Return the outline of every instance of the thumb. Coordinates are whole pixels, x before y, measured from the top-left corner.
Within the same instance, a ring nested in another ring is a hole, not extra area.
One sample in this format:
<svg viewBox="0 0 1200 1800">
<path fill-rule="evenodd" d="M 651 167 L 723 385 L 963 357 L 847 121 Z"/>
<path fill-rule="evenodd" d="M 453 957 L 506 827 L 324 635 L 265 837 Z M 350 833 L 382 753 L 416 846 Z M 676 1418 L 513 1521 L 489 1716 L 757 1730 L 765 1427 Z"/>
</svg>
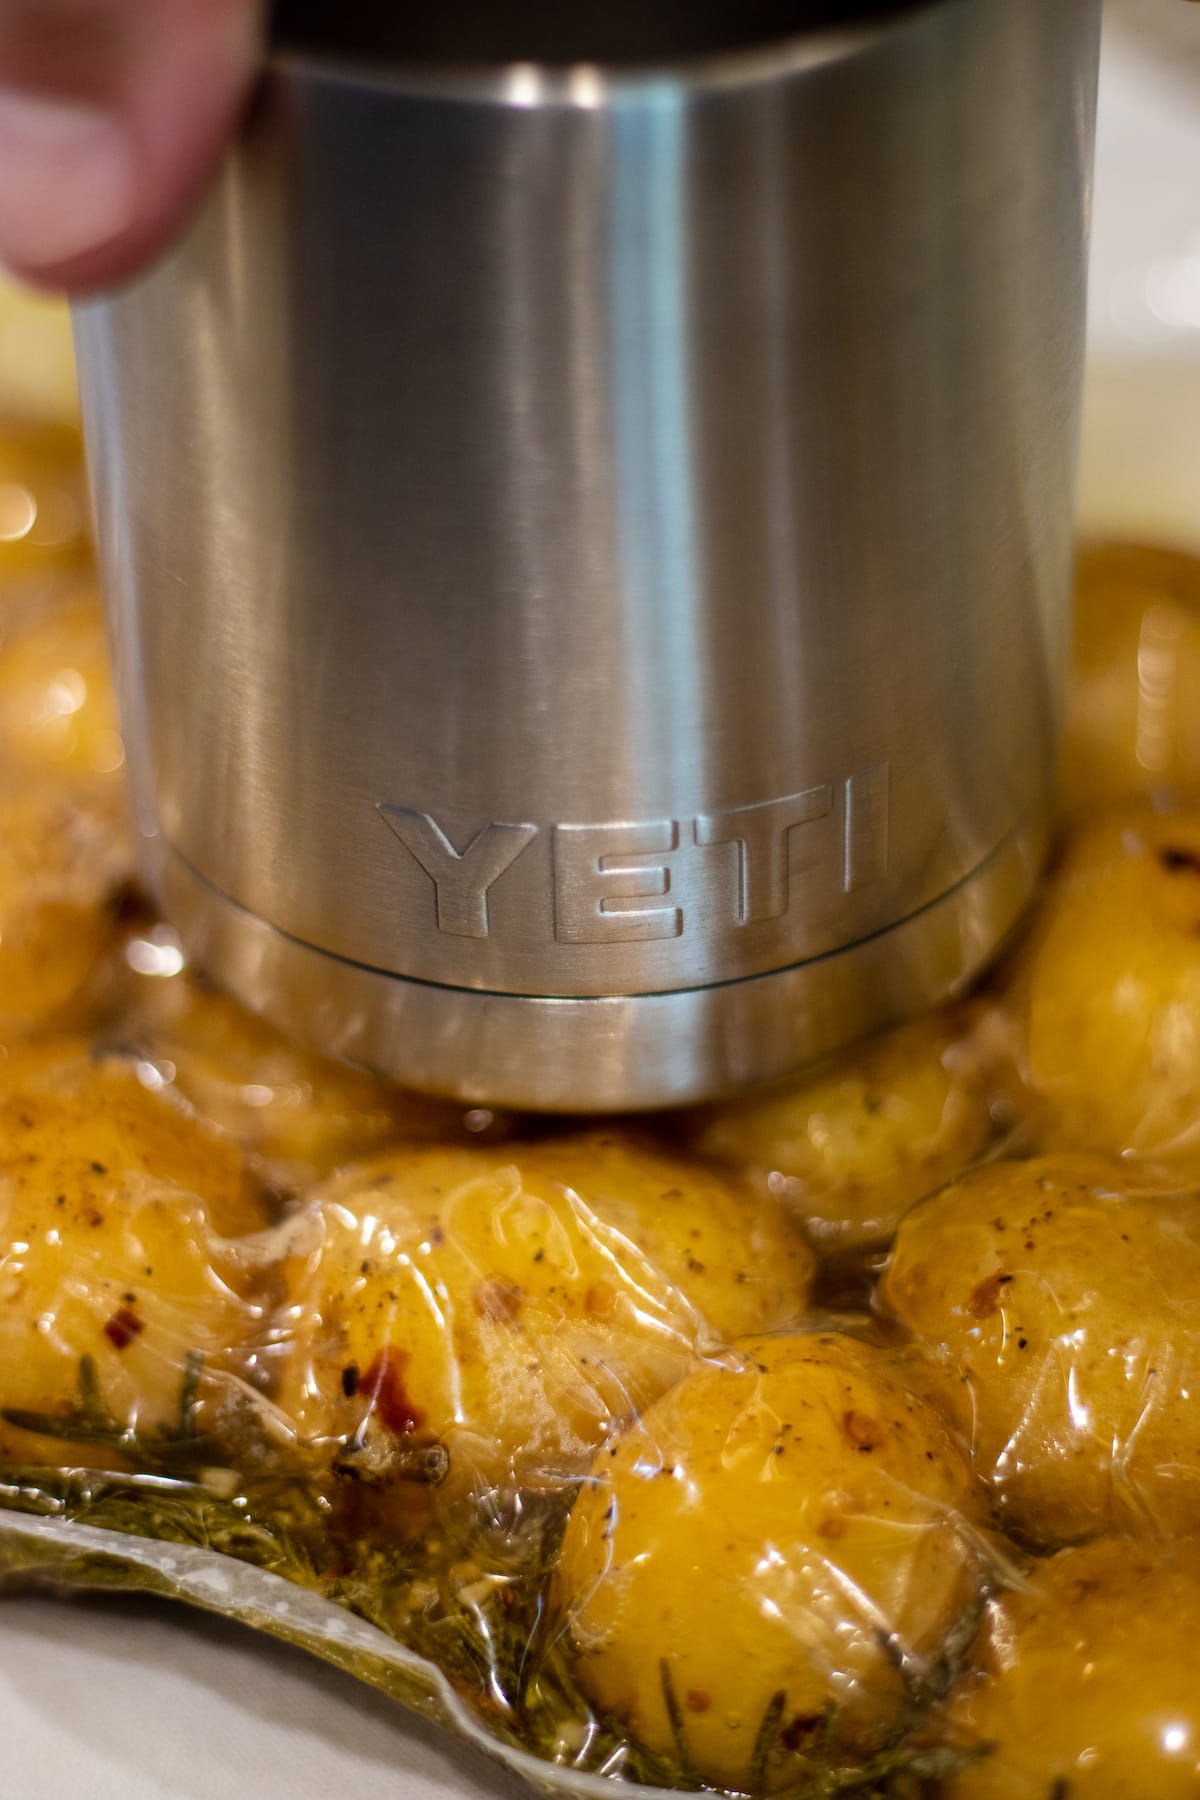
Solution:
<svg viewBox="0 0 1200 1800">
<path fill-rule="evenodd" d="M 80 291 L 125 279 L 166 243 L 182 222 L 236 123 L 256 68 L 263 25 L 261 0 L 0 0 L 0 261 L 26 280 Z"/>
</svg>

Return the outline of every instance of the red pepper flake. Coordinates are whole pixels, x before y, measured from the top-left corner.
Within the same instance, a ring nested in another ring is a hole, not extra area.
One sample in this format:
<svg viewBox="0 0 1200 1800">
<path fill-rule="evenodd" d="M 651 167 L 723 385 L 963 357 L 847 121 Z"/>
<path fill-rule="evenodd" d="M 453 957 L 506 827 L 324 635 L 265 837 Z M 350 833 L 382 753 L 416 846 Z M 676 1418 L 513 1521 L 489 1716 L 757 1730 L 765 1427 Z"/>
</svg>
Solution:
<svg viewBox="0 0 1200 1800">
<path fill-rule="evenodd" d="M 823 1714 L 797 1715 L 780 1731 L 780 1742 L 787 1751 L 794 1753 L 801 1750 L 826 1720 Z"/>
<path fill-rule="evenodd" d="M 704 1714 L 710 1709 L 712 1702 L 711 1694 L 704 1690 L 693 1688 L 686 1690 L 685 1699 L 685 1704 L 688 1710 L 697 1714 Z"/>
<path fill-rule="evenodd" d="M 842 1422 L 843 1430 L 848 1439 L 860 1453 L 870 1453 L 885 1442 L 885 1433 L 880 1424 L 869 1416 L 852 1408 L 844 1413 Z"/>
<path fill-rule="evenodd" d="M 426 1422 L 427 1412 L 412 1400 L 407 1391 L 404 1378 L 410 1359 L 409 1351 L 390 1346 L 378 1352 L 358 1380 L 358 1393 L 365 1397 L 381 1424 L 396 1435 L 407 1436 L 419 1430 Z"/>
<path fill-rule="evenodd" d="M 1158 860 L 1161 867 L 1167 872 L 1173 874 L 1200 874 L 1200 854 L 1190 848 L 1167 845 L 1158 850 Z"/>
<path fill-rule="evenodd" d="M 974 1317 L 982 1320 L 992 1316 L 997 1310 L 1003 1288 L 1012 1282 L 1013 1276 L 1003 1273 L 996 1273 L 980 1281 L 972 1292 L 967 1302 L 966 1310 Z"/>
<path fill-rule="evenodd" d="M 472 1300 L 474 1308 L 479 1317 L 496 1323 L 513 1324 L 519 1315 L 524 1293 L 518 1283 L 502 1276 L 489 1276 L 477 1283 L 473 1291 Z"/>
<path fill-rule="evenodd" d="M 122 1305 L 118 1310 L 104 1325 L 103 1330 L 106 1337 L 117 1351 L 123 1351 L 145 1328 L 145 1321 L 138 1316 L 129 1305 Z"/>
<path fill-rule="evenodd" d="M 594 1283 L 586 1290 L 583 1301 L 583 1310 L 589 1318 L 606 1318 L 612 1315 L 616 1308 L 618 1296 L 614 1287 L 608 1282 L 602 1280 Z"/>
</svg>

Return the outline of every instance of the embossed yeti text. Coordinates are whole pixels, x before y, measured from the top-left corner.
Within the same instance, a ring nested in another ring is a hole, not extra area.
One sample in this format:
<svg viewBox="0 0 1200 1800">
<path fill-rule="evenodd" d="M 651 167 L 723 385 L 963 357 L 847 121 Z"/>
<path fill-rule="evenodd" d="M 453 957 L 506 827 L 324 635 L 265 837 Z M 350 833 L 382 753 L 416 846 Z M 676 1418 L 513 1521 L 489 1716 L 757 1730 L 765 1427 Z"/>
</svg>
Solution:
<svg viewBox="0 0 1200 1800">
<path fill-rule="evenodd" d="M 886 763 L 853 774 L 842 782 L 821 784 L 788 796 L 693 817 L 634 822 L 533 824 L 492 820 L 457 845 L 428 812 L 379 802 L 380 816 L 432 883 L 437 926 L 444 934 L 485 939 L 491 930 L 489 896 L 493 888 L 537 840 L 547 846 L 555 939 L 564 944 L 592 944 L 681 937 L 688 910 L 676 895 L 675 865 L 682 847 L 733 846 L 737 873 L 732 924 L 743 927 L 786 915 L 791 899 L 793 833 L 836 818 L 841 889 L 848 894 L 879 880 L 887 870 L 889 769 Z"/>
</svg>

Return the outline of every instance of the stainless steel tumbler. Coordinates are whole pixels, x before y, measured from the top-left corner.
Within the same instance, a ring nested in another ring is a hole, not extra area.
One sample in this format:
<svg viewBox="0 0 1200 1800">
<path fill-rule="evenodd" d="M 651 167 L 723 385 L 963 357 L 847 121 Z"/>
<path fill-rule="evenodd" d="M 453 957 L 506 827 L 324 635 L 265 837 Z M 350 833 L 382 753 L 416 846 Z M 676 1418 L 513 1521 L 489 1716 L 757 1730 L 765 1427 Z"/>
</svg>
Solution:
<svg viewBox="0 0 1200 1800">
<path fill-rule="evenodd" d="M 1096 0 L 939 0 L 900 6 L 784 4 L 742 10 L 716 0 L 680 11 L 679 40 L 657 42 L 654 7 L 485 8 L 445 42 L 296 43 L 274 54 L 261 98 L 188 237 L 147 280 L 77 311 L 85 417 L 127 743 L 149 878 L 190 946 L 235 994 L 320 1047 L 469 1099 L 563 1109 L 646 1108 L 708 1096 L 779 1075 L 961 988 L 992 954 L 1030 895 L 1043 841 L 1064 670 L 1098 19 Z"/>
</svg>

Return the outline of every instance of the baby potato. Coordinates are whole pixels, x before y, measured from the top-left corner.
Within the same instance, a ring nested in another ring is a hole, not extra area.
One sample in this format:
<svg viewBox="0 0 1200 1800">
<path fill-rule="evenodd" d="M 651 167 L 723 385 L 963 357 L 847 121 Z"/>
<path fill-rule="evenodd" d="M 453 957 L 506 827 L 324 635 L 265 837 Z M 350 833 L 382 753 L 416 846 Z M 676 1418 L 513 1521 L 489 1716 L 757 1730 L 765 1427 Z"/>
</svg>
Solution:
<svg viewBox="0 0 1200 1800">
<path fill-rule="evenodd" d="M 125 754 L 118 730 L 103 617 L 99 599 L 89 585 L 21 624 L 0 629 L 0 767 L 17 776 L 50 772 L 71 782 L 74 792 L 101 791 L 119 778 Z"/>
<path fill-rule="evenodd" d="M 52 591 L 58 579 L 85 566 L 90 556 L 83 478 L 82 447 L 78 431 L 64 424 L 17 424 L 9 420 L 0 431 L 0 609 L 7 598 L 39 601 Z"/>
<path fill-rule="evenodd" d="M 130 1067 L 117 1061 L 94 1061 L 78 1039 L 11 1054 L 0 1066 L 0 1406 L 7 1411 L 68 1416 L 80 1401 L 82 1361 L 90 1358 L 103 1404 L 123 1428 L 141 1433 L 178 1423 L 188 1359 L 204 1359 L 196 1396 L 198 1428 L 205 1429 L 224 1391 L 213 1373 L 240 1364 L 258 1318 L 230 1240 L 265 1224 L 255 1195 L 246 1187 L 239 1152 L 167 1099 L 144 1088 Z M 10 1421 L 0 1421 L 0 1457 L 23 1462 L 110 1464 L 119 1458 L 115 1446 L 60 1441 Z"/>
<path fill-rule="evenodd" d="M 272 1179 L 285 1188 L 306 1188 L 329 1175 L 338 1165 L 370 1155 L 388 1142 L 417 1140 L 468 1143 L 476 1136 L 499 1137 L 503 1126 L 490 1114 L 412 1095 L 366 1072 L 306 1052 L 187 967 L 171 928 L 151 925 L 133 935 L 124 948 L 130 984 L 126 1007 L 113 1030 L 156 1068 L 160 1076 L 203 1117 L 230 1134 L 246 1151 L 263 1160 Z"/>
<path fill-rule="evenodd" d="M 118 940 L 117 917 L 109 902 L 131 879 L 132 856 L 121 790 L 116 786 L 105 803 L 80 803 L 53 784 L 30 781 L 0 795 L 0 1039 L 13 1040 L 42 1025 L 68 1026 L 85 1010 L 90 984 Z"/>
<path fill-rule="evenodd" d="M 1200 789 L 1200 559 L 1182 553 L 1130 545 L 1104 545 L 1082 550 L 1078 562 L 1073 666 L 1060 768 L 1060 797 L 1068 811 L 1131 798 L 1160 789 L 1196 794 Z"/>
<path fill-rule="evenodd" d="M 1025 975 L 1028 1077 L 1046 1102 L 1048 1142 L 1181 1160 L 1200 1167 L 1200 810 L 1157 814 L 1147 810 L 1117 814 L 1083 828 L 1069 839 L 1027 948 Z"/>
<path fill-rule="evenodd" d="M 1200 1548 L 1194 1540 L 1165 1544 L 1105 1539 L 1066 1550 L 1034 1567 L 1026 1587 L 992 1600 L 971 1658 L 973 1668 L 961 1683 L 948 1713 L 956 1736 L 993 1747 L 945 1785 L 946 1800 L 1148 1800 L 1191 1800 L 1200 1790 L 1200 1698 L 1195 1659 L 1200 1622 Z"/>
<path fill-rule="evenodd" d="M 798 1784 L 821 1754 L 857 1761 L 878 1749 L 898 1726 L 912 1683 L 929 1674 L 952 1628 L 963 1621 L 977 1600 L 981 1563 L 977 1495 L 966 1460 L 936 1411 L 904 1387 L 887 1353 L 841 1334 L 744 1339 L 722 1364 L 699 1364 L 598 1455 L 570 1515 L 555 1575 L 555 1607 L 575 1650 L 575 1674 L 584 1693 L 608 1721 L 708 1784 L 753 1792 Z"/>
<path fill-rule="evenodd" d="M 133 860 L 121 767 L 124 753 L 117 730 L 98 604 L 90 593 L 6 629 L 0 617 L 0 1036 L 11 1039 L 49 1022 L 58 1027 L 82 1022 L 93 980 L 117 942 L 116 917 L 105 902 L 131 881 Z"/>
<path fill-rule="evenodd" d="M 1054 1546 L 1116 1530 L 1182 1532 L 1200 1528 L 1200 1201 L 1195 1192 L 1165 1192 L 1118 1160 L 1084 1152 L 982 1166 L 916 1207 L 901 1224 L 881 1287 L 881 1303 L 922 1338 L 943 1345 L 962 1378 L 946 1390 L 1005 1526 L 1033 1545 Z"/>
<path fill-rule="evenodd" d="M 733 1180 L 621 1138 L 588 1132 L 523 1146 L 399 1149 L 343 1171 L 315 1193 L 307 1218 L 312 1243 L 290 1265 L 287 1312 L 280 1328 L 278 1402 L 304 1440 L 321 1444 L 361 1479 L 386 1485 L 432 1442 L 449 1455 L 452 1491 L 497 1484 L 554 1485 L 581 1474 L 613 1425 L 647 1404 L 684 1371 L 697 1346 L 794 1322 L 805 1307 L 813 1259 L 800 1233 L 777 1202 L 762 1202 Z"/>
<path fill-rule="evenodd" d="M 963 1018 L 942 1013 L 897 1030 L 853 1050 L 827 1067 L 766 1094 L 710 1108 L 696 1118 L 691 1140 L 699 1151 L 743 1169 L 758 1187 L 780 1195 L 796 1212 L 821 1256 L 852 1257 L 886 1246 L 907 1207 L 957 1174 L 986 1148 L 996 1129 L 989 1103 L 991 1082 L 979 1047 Z"/>
</svg>

